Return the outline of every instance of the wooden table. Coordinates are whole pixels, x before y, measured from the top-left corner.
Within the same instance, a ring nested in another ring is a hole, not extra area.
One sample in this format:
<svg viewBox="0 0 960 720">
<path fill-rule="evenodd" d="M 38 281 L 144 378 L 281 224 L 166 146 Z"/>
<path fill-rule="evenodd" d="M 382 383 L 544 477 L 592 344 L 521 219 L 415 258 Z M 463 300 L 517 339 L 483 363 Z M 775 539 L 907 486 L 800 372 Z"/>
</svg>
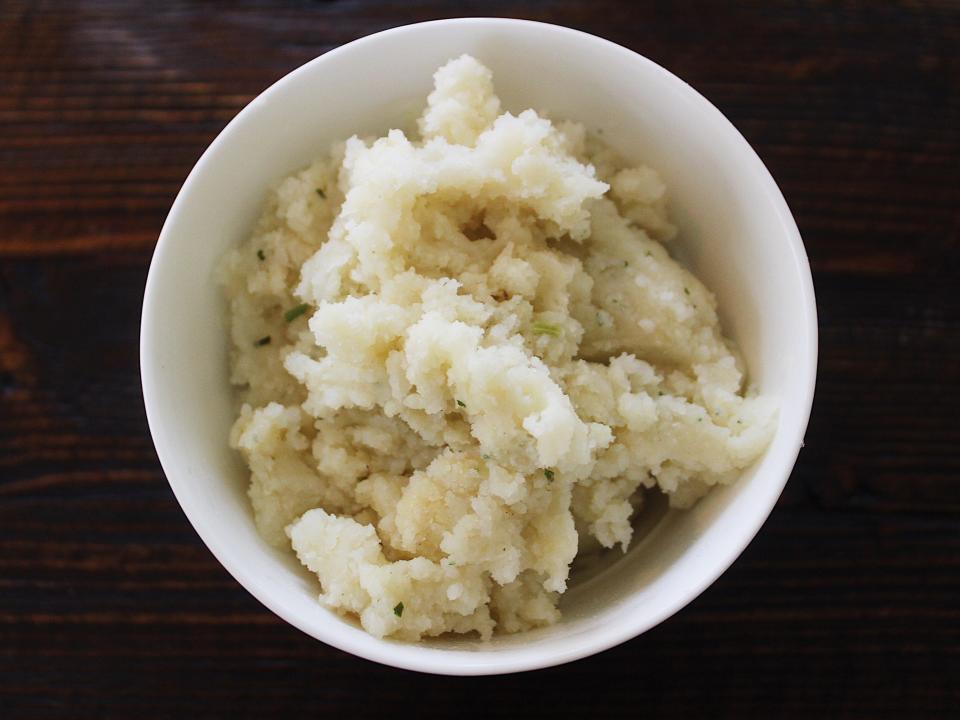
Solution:
<svg viewBox="0 0 960 720">
<path fill-rule="evenodd" d="M 960 236 L 960 3 L 946 2 L 619 3 L 610 1 L 414 3 L 368 2 L 47 2 L 4 0 L 0 4 L 0 717 L 278 717 L 288 711 L 355 714 L 357 707 L 387 718 L 445 715 L 460 707 L 503 718 L 568 710 L 582 717 L 960 717 Z M 163 219 L 182 181 L 203 149 L 241 107 L 276 79 L 319 53 L 373 31 L 455 13 L 526 17 L 578 27 L 638 50 L 691 82 L 729 116 L 769 164 L 795 214 L 812 260 L 820 312 L 821 351 L 818 393 L 806 445 L 789 485 L 764 530 L 728 573 L 688 608 L 647 634 L 606 653 L 568 666 L 510 677 L 469 679 L 431 677 L 377 666 L 331 649 L 299 633 L 260 606 L 215 561 L 183 517 L 160 470 L 145 422 L 138 375 L 138 319 L 147 266 Z"/>
</svg>

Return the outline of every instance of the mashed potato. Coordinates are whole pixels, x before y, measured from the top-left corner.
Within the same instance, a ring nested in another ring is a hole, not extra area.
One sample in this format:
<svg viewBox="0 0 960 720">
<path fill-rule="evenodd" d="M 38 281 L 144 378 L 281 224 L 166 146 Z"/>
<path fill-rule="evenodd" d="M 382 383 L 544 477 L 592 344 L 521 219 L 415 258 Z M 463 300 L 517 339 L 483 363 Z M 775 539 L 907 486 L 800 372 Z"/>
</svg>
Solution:
<svg viewBox="0 0 960 720">
<path fill-rule="evenodd" d="M 358 618 L 368 633 L 411 640 L 448 632 L 515 632 L 557 621 L 572 559 L 587 544 L 627 549 L 644 490 L 665 492 L 674 507 L 687 508 L 714 485 L 729 483 L 765 449 L 774 428 L 775 411 L 769 402 L 744 392 L 744 368 L 719 326 L 713 295 L 661 245 L 676 233 L 665 212 L 665 186 L 652 168 L 628 166 L 575 123 L 551 121 L 531 110 L 515 115 L 502 111 L 489 70 L 467 55 L 440 67 L 414 140 L 397 129 L 378 139 L 353 138 L 275 188 L 250 239 L 225 259 L 224 281 L 230 304 L 233 382 L 241 388 L 243 404 L 229 440 L 251 467 L 250 496 L 260 532 L 270 543 L 290 547 L 319 580 L 325 606 Z"/>
</svg>

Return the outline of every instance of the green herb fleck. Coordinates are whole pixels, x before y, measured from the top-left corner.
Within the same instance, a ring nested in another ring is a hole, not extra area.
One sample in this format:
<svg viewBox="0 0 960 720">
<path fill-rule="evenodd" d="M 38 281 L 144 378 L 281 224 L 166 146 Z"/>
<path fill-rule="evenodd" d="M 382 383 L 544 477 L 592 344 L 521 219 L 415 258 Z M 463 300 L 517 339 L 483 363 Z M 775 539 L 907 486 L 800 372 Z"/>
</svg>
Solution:
<svg viewBox="0 0 960 720">
<path fill-rule="evenodd" d="M 628 261 L 624 261 L 624 266 L 625 268 L 629 266 L 629 262 Z"/>
<path fill-rule="evenodd" d="M 555 337 L 559 337 L 561 334 L 561 329 L 559 326 L 541 322 L 536 322 L 532 324 L 532 329 L 535 334 L 546 334 Z"/>
<path fill-rule="evenodd" d="M 684 290 L 685 294 L 689 296 L 690 295 L 690 291 L 689 288 L 685 287 Z"/>
<path fill-rule="evenodd" d="M 394 614 L 398 617 L 402 617 L 402 616 L 404 610 L 404 606 L 403 602 L 399 602 L 393 609 Z"/>
<path fill-rule="evenodd" d="M 295 306 L 284 313 L 284 318 L 287 323 L 291 322 L 305 313 L 309 307 L 306 303 Z"/>
<path fill-rule="evenodd" d="M 652 252 L 650 251 L 646 251 L 646 256 L 648 257 L 652 257 Z"/>
<path fill-rule="evenodd" d="M 549 469 L 544 469 L 544 474 L 547 479 L 547 480 L 552 482 L 554 479 L 555 474 L 553 470 Z"/>
<path fill-rule="evenodd" d="M 265 259 L 265 255 L 262 249 L 258 249 L 257 252 L 257 256 L 260 261 L 266 260 Z"/>
<path fill-rule="evenodd" d="M 736 424 L 742 424 L 742 420 L 738 419 L 736 422 L 738 423 Z"/>
<path fill-rule="evenodd" d="M 254 342 L 254 346 L 261 347 L 270 344 L 271 340 L 271 336 L 267 335 L 259 339 Z"/>
<path fill-rule="evenodd" d="M 488 460 L 492 457 L 488 454 L 484 454 L 481 456 L 483 460 Z"/>
<path fill-rule="evenodd" d="M 326 197 L 325 192 L 320 188 L 316 188 L 316 192 L 319 197 L 325 199 Z"/>
<path fill-rule="evenodd" d="M 658 390 L 658 396 L 663 396 L 664 394 L 665 393 L 661 390 Z"/>
<path fill-rule="evenodd" d="M 463 408 L 467 407 L 466 406 L 466 404 L 462 401 L 458 399 L 457 398 L 456 403 L 457 405 Z"/>
</svg>

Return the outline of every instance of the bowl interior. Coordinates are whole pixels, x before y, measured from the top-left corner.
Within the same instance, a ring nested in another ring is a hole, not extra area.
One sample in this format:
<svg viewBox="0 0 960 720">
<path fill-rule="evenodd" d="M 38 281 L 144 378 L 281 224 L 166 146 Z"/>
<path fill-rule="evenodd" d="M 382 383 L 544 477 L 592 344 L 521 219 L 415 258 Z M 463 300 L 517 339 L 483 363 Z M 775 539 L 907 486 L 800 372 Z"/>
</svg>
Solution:
<svg viewBox="0 0 960 720">
<path fill-rule="evenodd" d="M 815 321 L 808 265 L 793 222 L 773 181 L 743 139 L 711 105 L 671 74 L 630 52 L 588 35 L 548 25 L 502 20 L 461 20 L 409 26 L 373 36 L 333 51 L 292 73 L 251 103 L 211 146 L 185 184 L 166 223 L 152 265 L 145 298 L 141 348 L 144 391 L 151 428 L 167 476 L 188 517 L 218 558 L 250 592 L 287 620 L 328 643 L 385 663 L 425 670 L 459 673 L 501 672 L 555 663 L 597 651 L 645 630 L 689 602 L 727 567 L 759 528 L 777 498 L 795 459 L 810 408 L 816 348 Z M 532 107 L 587 124 L 629 159 L 657 167 L 668 185 L 672 213 L 682 229 L 675 249 L 718 297 L 725 329 L 738 341 L 755 384 L 780 403 L 780 425 L 766 455 L 733 486 L 715 490 L 689 512 L 667 512 L 646 537 L 607 569 L 566 593 L 560 625 L 483 644 L 471 639 L 441 639 L 415 646 L 374 639 L 318 606 L 318 586 L 288 553 L 269 548 L 257 535 L 245 492 L 248 478 L 242 462 L 226 445 L 234 409 L 228 384 L 224 304 L 212 270 L 225 249 L 248 235 L 269 185 L 324 153 L 333 141 L 411 124 L 430 89 L 434 69 L 467 51 L 493 69 L 497 91 L 510 111 Z"/>
</svg>

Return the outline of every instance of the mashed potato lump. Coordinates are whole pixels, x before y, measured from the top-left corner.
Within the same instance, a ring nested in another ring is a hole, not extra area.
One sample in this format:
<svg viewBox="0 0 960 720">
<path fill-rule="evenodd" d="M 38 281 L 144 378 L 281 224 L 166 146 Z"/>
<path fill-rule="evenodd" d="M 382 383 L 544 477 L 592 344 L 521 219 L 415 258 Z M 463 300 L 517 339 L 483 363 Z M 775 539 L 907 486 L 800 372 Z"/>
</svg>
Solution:
<svg viewBox="0 0 960 720">
<path fill-rule="evenodd" d="M 440 67 L 413 139 L 397 129 L 378 139 L 352 138 L 273 188 L 251 237 L 224 259 L 223 276 L 231 318 L 232 382 L 240 388 L 242 406 L 229 439 L 252 471 L 249 492 L 259 532 L 273 545 L 290 547 L 319 580 L 324 605 L 359 620 L 370 634 L 412 640 L 444 633 L 510 633 L 556 622 L 571 563 L 580 549 L 627 547 L 644 492 L 659 491 L 676 507 L 687 508 L 715 485 L 730 483 L 764 451 L 775 426 L 771 402 L 746 391 L 743 365 L 719 326 L 714 295 L 671 257 L 664 245 L 676 232 L 666 213 L 665 186 L 653 168 L 628 165 L 578 123 L 553 121 L 535 111 L 503 112 L 488 69 L 468 55 Z"/>
</svg>

